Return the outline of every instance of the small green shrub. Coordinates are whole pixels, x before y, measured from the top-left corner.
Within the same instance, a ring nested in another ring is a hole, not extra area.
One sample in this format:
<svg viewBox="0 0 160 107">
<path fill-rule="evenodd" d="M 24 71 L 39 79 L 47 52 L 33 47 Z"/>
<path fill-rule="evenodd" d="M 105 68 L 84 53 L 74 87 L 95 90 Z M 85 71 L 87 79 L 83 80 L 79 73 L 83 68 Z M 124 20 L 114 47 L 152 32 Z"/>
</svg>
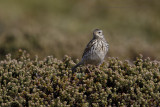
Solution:
<svg viewBox="0 0 160 107">
<path fill-rule="evenodd" d="M 38 60 L 37 55 L 34 60 L 31 60 L 29 56 L 26 52 L 19 50 L 19 57 L 15 59 L 12 59 L 10 54 L 6 55 L 6 58 L 0 62 L 0 106 L 14 106 L 18 107 L 25 106 L 53 106 L 57 107 L 84 106 L 84 107 L 89 106 L 97 107 L 98 106 L 141 106 L 145 105 L 150 106 L 160 106 L 160 68 L 157 62 L 150 61 L 149 58 L 143 60 L 141 55 L 137 58 L 133 65 L 130 64 L 126 61 L 122 62 L 117 58 L 110 58 L 99 67 L 93 66 L 91 65 L 87 67 L 85 66 L 78 67 L 76 72 L 72 74 L 71 68 L 75 65 L 71 57 L 65 56 L 63 60 L 59 60 L 50 56 L 47 57 L 43 60 Z"/>
</svg>

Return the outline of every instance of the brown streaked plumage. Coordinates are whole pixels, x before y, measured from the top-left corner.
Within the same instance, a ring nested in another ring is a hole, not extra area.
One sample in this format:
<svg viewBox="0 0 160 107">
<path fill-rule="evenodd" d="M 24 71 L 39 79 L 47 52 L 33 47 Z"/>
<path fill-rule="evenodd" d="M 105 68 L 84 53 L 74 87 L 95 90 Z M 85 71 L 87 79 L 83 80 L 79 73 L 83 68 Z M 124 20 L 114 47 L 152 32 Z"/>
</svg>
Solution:
<svg viewBox="0 0 160 107">
<path fill-rule="evenodd" d="M 72 71 L 76 71 L 74 70 L 80 65 L 85 65 L 90 64 L 98 66 L 103 63 L 105 57 L 108 51 L 108 46 L 109 46 L 104 37 L 102 30 L 98 29 L 95 29 L 93 32 L 93 37 L 92 39 L 87 45 L 82 56 L 82 60 L 75 66 L 72 69 Z"/>
</svg>

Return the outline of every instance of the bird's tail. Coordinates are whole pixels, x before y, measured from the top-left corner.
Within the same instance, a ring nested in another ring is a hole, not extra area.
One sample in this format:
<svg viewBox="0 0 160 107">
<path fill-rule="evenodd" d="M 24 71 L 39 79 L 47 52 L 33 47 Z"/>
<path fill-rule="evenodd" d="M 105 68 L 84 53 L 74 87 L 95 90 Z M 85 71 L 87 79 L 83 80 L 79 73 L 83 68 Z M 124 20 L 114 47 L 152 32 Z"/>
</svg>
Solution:
<svg viewBox="0 0 160 107">
<path fill-rule="evenodd" d="M 72 73 L 75 72 L 76 68 L 81 65 L 82 65 L 82 61 L 80 62 L 72 68 Z"/>
</svg>

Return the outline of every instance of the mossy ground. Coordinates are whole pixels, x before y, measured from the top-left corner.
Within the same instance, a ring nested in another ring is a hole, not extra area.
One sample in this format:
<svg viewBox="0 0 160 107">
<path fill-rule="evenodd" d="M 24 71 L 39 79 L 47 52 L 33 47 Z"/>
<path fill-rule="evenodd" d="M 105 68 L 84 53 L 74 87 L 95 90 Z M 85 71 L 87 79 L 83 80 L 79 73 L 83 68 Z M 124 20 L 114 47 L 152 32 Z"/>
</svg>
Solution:
<svg viewBox="0 0 160 107">
<path fill-rule="evenodd" d="M 71 107 L 75 106 L 84 107 L 91 106 L 95 107 L 102 106 L 100 107 L 109 106 L 160 106 L 160 68 L 158 62 L 152 61 L 148 58 L 144 60 L 141 55 L 136 59 L 132 65 L 125 61 L 121 61 L 117 58 L 110 58 L 99 67 L 93 66 L 91 65 L 87 67 L 85 66 L 78 67 L 76 72 L 72 73 L 71 69 L 75 64 L 71 58 L 72 57 L 65 56 L 63 60 L 59 60 L 50 56 L 46 57 L 44 60 L 40 60 L 36 56 L 34 60 L 30 58 L 29 54 L 20 50 L 18 58 L 14 59 L 11 58 L 11 54 L 6 55 L 6 58 L 0 62 L 0 105 L 4 107 L 11 106 L 40 106 Z"/>
</svg>

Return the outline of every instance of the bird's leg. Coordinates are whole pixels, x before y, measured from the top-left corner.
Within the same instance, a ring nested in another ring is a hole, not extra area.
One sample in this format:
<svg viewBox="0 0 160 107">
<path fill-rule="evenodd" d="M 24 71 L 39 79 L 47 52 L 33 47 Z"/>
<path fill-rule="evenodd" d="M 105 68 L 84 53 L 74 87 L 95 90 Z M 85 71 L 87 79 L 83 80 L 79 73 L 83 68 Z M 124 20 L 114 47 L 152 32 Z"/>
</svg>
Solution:
<svg viewBox="0 0 160 107">
<path fill-rule="evenodd" d="M 90 74 L 91 72 L 89 68 L 88 69 L 89 64 L 87 66 L 87 70 L 88 70 Z"/>
</svg>

